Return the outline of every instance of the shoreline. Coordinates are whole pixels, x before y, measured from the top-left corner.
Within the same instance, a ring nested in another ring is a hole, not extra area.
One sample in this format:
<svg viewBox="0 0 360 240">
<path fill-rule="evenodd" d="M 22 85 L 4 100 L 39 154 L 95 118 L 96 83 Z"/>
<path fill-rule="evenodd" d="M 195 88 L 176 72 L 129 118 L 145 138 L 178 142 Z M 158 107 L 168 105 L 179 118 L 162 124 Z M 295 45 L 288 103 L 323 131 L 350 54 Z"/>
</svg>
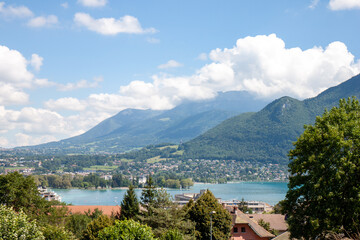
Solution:
<svg viewBox="0 0 360 240">
<path fill-rule="evenodd" d="M 201 184 L 206 185 L 219 185 L 228 184 L 247 183 L 287 183 L 290 181 L 228 181 L 230 182 L 222 183 L 212 183 L 198 182 L 194 182 L 194 185 L 199 185 Z M 68 190 L 76 190 L 74 189 L 83 190 L 92 190 L 90 191 L 99 190 L 127 190 L 130 188 L 128 187 L 119 187 L 111 188 L 113 187 L 105 188 L 87 188 L 89 189 L 83 188 L 78 188 L 74 187 L 70 188 L 58 188 L 46 187 L 49 189 Z M 190 190 L 193 186 L 192 187 L 184 189 L 185 188 L 165 188 L 167 187 L 161 188 L 154 188 L 157 189 L 162 189 L 174 191 L 179 191 L 177 190 L 185 191 Z M 135 189 L 142 190 L 146 189 L 142 187 L 140 188 L 133 188 Z"/>
<path fill-rule="evenodd" d="M 224 201 L 239 200 L 243 198 L 247 201 L 260 201 L 265 202 L 271 205 L 274 205 L 285 198 L 288 188 L 287 183 L 283 182 L 234 182 L 224 185 L 217 184 L 201 183 L 194 184 L 194 186 L 189 189 L 164 189 L 174 198 L 176 194 L 191 193 L 198 193 L 203 189 L 210 189 L 213 194 L 218 198 L 220 198 Z M 51 189 L 61 196 L 63 202 L 75 205 L 110 205 L 119 204 L 125 193 L 126 195 L 125 187 L 114 189 Z M 135 190 L 137 197 L 140 197 L 142 189 L 137 189 Z"/>
</svg>

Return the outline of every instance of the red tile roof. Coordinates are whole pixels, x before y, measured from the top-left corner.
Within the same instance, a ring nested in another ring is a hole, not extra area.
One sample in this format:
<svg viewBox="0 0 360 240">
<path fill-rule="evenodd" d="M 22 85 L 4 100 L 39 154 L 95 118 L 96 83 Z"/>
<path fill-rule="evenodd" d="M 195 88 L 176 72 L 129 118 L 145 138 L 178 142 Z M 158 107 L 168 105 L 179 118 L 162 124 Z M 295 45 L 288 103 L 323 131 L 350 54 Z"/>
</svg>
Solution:
<svg viewBox="0 0 360 240">
<path fill-rule="evenodd" d="M 287 231 L 288 227 L 288 226 L 285 220 L 285 215 L 277 214 L 246 214 L 249 218 L 256 221 L 257 222 L 259 222 L 260 219 L 262 219 L 266 222 L 270 223 L 270 228 L 273 229 L 283 232 Z"/>
<path fill-rule="evenodd" d="M 112 216 L 111 215 L 112 213 L 116 214 L 115 213 L 120 211 L 120 206 L 112 206 L 94 205 L 80 205 L 74 206 L 70 205 L 72 206 L 67 206 L 69 213 L 73 213 L 71 214 L 78 213 L 83 214 L 89 211 L 92 212 L 97 208 L 98 210 L 102 211 L 104 215 Z"/>
<path fill-rule="evenodd" d="M 236 224 L 247 224 L 259 237 L 266 238 L 271 238 L 275 237 L 274 235 L 269 232 L 259 225 L 254 221 L 250 219 L 247 215 L 240 211 L 236 211 L 236 215 L 234 215 L 233 223 Z"/>
</svg>

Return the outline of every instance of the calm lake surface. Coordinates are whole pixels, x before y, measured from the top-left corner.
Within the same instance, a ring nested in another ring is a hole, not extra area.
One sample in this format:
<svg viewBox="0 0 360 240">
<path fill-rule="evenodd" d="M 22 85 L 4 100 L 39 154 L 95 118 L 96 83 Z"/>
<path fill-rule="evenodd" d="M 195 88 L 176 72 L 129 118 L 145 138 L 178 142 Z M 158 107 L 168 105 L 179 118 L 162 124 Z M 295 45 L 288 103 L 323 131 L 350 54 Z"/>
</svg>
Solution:
<svg viewBox="0 0 360 240">
<path fill-rule="evenodd" d="M 201 189 L 209 189 L 217 198 L 221 198 L 223 200 L 240 200 L 243 198 L 248 201 L 254 200 L 255 201 L 263 201 L 273 205 L 284 199 L 287 191 L 287 183 L 271 182 L 242 182 L 238 183 L 216 184 L 208 184 L 200 183 L 196 184 L 191 188 L 187 190 L 171 189 L 167 189 L 167 192 L 173 196 L 176 194 L 187 193 L 199 193 Z M 110 190 L 112 189 L 102 190 L 67 189 L 51 189 L 62 197 L 62 201 L 74 205 L 119 205 L 122 200 L 126 190 L 120 189 Z M 141 194 L 141 190 L 137 188 L 136 193 L 139 198 Z"/>
</svg>

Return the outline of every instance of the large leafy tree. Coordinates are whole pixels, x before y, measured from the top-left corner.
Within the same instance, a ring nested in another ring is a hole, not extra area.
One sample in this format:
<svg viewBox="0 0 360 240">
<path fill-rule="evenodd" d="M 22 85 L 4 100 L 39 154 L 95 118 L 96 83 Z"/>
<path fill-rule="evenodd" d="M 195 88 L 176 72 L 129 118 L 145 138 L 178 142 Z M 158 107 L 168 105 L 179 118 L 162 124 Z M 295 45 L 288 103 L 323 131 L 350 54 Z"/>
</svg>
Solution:
<svg viewBox="0 0 360 240">
<path fill-rule="evenodd" d="M 130 185 L 130 186 L 125 195 L 122 202 L 121 203 L 121 211 L 120 216 L 116 216 L 121 220 L 130 219 L 135 219 L 136 217 L 139 213 L 139 203 L 136 195 L 134 189 L 133 185 Z"/>
<path fill-rule="evenodd" d="M 231 217 L 228 211 L 222 207 L 211 191 L 207 190 L 194 204 L 190 203 L 186 208 L 188 208 L 188 215 L 190 220 L 194 221 L 196 225 L 195 227 L 198 234 L 197 239 L 210 239 L 210 217 L 212 221 L 212 239 L 216 240 L 225 239 L 229 239 L 230 235 L 231 221 Z M 213 210 L 216 212 L 212 214 Z"/>
<path fill-rule="evenodd" d="M 294 144 L 295 148 L 288 153 L 291 161 L 289 165 L 290 170 L 289 187 L 285 200 L 282 204 L 283 210 L 288 216 L 289 229 L 292 237 L 309 239 L 322 238 L 331 233 L 337 233 L 344 234 L 349 236 L 359 231 L 360 227 L 360 108 L 358 100 L 351 98 L 347 100 L 340 100 L 339 106 L 325 112 L 321 117 L 317 117 L 314 125 L 305 126 L 305 131 Z"/>
<path fill-rule="evenodd" d="M 8 206 L 12 206 L 16 211 L 22 208 L 28 212 L 31 208 L 32 210 L 36 209 L 40 206 L 44 205 L 45 201 L 40 196 L 33 178 L 31 176 L 25 177 L 17 172 L 13 172 L 15 173 L 10 173 L 6 175 L 0 175 L 0 204 L 4 204 Z"/>
</svg>

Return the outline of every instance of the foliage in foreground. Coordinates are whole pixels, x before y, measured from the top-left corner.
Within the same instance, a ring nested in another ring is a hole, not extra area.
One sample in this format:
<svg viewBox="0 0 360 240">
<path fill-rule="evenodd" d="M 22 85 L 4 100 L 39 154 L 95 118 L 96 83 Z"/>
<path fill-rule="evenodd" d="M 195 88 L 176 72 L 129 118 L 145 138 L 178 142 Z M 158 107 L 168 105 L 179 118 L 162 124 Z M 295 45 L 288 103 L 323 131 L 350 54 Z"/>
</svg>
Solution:
<svg viewBox="0 0 360 240">
<path fill-rule="evenodd" d="M 98 238 L 98 236 L 99 232 L 105 228 L 110 226 L 113 224 L 113 220 L 108 217 L 109 216 L 103 215 L 101 215 L 95 219 L 88 224 L 86 229 L 84 232 L 82 239 L 89 240 L 94 240 Z"/>
<path fill-rule="evenodd" d="M 133 220 L 125 220 L 121 221 L 115 221 L 115 224 L 105 228 L 99 232 L 98 237 L 98 239 L 102 240 L 119 239 L 144 240 L 151 240 L 155 239 L 151 229 L 149 226 L 143 225 Z"/>
<path fill-rule="evenodd" d="M 324 113 L 321 117 L 317 117 L 315 124 L 306 126 L 304 132 L 295 144 L 295 149 L 291 150 L 289 154 L 291 161 L 289 165 L 291 175 L 287 194 L 283 206 L 283 210 L 288 216 L 289 229 L 291 233 L 291 237 L 308 239 L 323 238 L 330 233 L 342 234 L 347 237 L 357 233 L 360 228 L 360 126 L 360 106 L 358 100 L 349 98 L 346 102 L 343 98 L 338 106 Z"/>
<path fill-rule="evenodd" d="M 13 208 L 4 206 L 5 205 L 0 205 L 0 239 L 4 240 L 23 239 L 28 239 L 43 240 L 44 237 L 38 226 L 35 221 L 29 221 L 27 215 L 22 211 L 16 212 Z"/>
</svg>

